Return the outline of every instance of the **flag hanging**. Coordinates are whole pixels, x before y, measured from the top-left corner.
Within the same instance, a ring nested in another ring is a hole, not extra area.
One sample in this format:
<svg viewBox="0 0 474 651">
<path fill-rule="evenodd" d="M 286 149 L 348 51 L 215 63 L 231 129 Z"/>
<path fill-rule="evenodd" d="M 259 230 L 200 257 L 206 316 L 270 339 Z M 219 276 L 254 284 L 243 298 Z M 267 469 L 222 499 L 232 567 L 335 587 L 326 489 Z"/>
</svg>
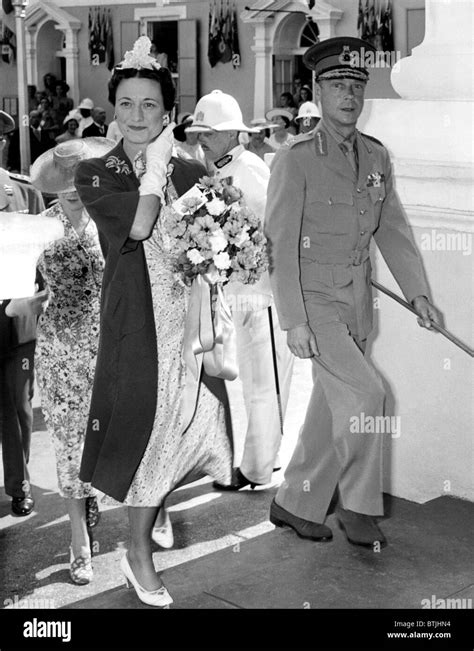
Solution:
<svg viewBox="0 0 474 651">
<path fill-rule="evenodd" d="M 223 63 L 227 63 L 231 61 L 232 57 L 232 21 L 229 4 L 229 0 L 227 0 L 226 12 L 224 14 L 223 0 L 221 0 L 221 36 L 219 44 L 220 60 Z"/>
<path fill-rule="evenodd" d="M 391 0 L 365 0 L 365 6 L 363 0 L 359 0 L 357 26 L 358 36 L 363 39 L 371 43 L 378 51 L 394 51 L 393 27 L 392 18 L 392 7 Z"/>
<path fill-rule="evenodd" d="M 217 9 L 215 0 L 210 4 L 209 11 L 209 25 L 208 48 L 208 58 L 211 68 L 215 66 L 219 60 L 218 44 L 219 36 Z"/>
<path fill-rule="evenodd" d="M 238 32 L 237 12 L 235 2 L 234 0 L 232 15 L 232 43 L 231 47 L 232 51 L 232 64 L 235 69 L 241 66 L 241 59 L 239 43 Z"/>
<path fill-rule="evenodd" d="M 106 37 L 106 46 L 107 68 L 110 70 L 112 70 L 115 64 L 114 47 L 113 35 L 112 20 L 110 9 L 108 9 L 107 12 Z"/>
</svg>

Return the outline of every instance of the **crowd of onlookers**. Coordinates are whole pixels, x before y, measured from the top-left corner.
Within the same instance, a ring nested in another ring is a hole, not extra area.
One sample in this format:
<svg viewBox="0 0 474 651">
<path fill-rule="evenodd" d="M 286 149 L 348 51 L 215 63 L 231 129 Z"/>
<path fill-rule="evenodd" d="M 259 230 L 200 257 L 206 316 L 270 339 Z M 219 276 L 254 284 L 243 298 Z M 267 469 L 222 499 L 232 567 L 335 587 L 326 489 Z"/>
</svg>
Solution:
<svg viewBox="0 0 474 651">
<path fill-rule="evenodd" d="M 43 152 L 54 147 L 59 143 L 76 138 L 107 135 L 106 112 L 102 107 L 95 106 L 93 100 L 86 98 L 82 99 L 78 106 L 74 107 L 74 101 L 68 96 L 69 88 L 68 84 L 51 73 L 47 73 L 43 78 L 43 89 L 39 90 L 35 85 L 28 85 L 28 110 L 30 137 L 30 156 L 32 164 Z M 21 172 L 19 128 L 10 133 L 7 149 L 6 166 L 12 172 Z"/>
</svg>

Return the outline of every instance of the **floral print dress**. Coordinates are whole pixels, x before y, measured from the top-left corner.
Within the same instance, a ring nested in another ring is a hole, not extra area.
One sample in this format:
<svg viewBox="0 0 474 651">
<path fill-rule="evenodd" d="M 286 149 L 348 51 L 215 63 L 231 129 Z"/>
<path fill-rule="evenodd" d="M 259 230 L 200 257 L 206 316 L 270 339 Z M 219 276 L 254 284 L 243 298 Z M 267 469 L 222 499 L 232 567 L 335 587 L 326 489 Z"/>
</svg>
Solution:
<svg viewBox="0 0 474 651">
<path fill-rule="evenodd" d="M 50 292 L 49 304 L 45 313 L 41 315 L 38 322 L 35 361 L 36 376 L 41 396 L 41 405 L 47 427 L 52 437 L 56 457 L 59 492 L 62 497 L 79 499 L 96 494 L 90 484 L 79 481 L 79 474 L 97 354 L 99 335 L 100 295 L 104 263 L 95 224 L 91 219 L 80 236 L 66 217 L 59 203 L 43 212 L 43 216 L 59 219 L 63 223 L 65 236 L 51 245 L 44 251 L 39 260 L 38 267 Z"/>
<path fill-rule="evenodd" d="M 226 429 L 224 407 L 202 381 L 200 386 L 197 406 L 192 422 L 182 436 L 182 399 L 186 377 L 186 369 L 182 355 L 186 314 L 189 291 L 177 278 L 174 269 L 174 259 L 170 253 L 170 243 L 165 228 L 166 214 L 171 208 L 166 204 L 162 210 L 150 238 L 143 242 L 151 285 L 158 351 L 158 387 L 157 406 L 153 428 L 145 453 L 133 479 L 124 504 L 137 507 L 155 507 L 160 505 L 169 492 L 191 473 L 196 477 L 209 476 L 224 484 L 230 484 L 231 477 L 233 450 Z M 166 193 L 167 204 L 179 198 L 170 179 Z"/>
</svg>

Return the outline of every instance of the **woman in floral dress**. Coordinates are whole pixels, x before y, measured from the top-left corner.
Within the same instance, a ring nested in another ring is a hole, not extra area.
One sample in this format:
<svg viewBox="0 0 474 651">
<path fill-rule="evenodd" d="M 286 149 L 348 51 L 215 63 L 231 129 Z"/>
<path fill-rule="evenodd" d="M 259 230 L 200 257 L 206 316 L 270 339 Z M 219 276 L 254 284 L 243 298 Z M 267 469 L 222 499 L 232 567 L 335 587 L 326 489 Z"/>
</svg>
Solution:
<svg viewBox="0 0 474 651">
<path fill-rule="evenodd" d="M 174 104 L 175 90 L 170 73 L 149 56 L 150 40 L 143 36 L 115 70 L 109 85 L 109 99 L 114 104 L 117 123 L 124 137 L 109 155 L 80 163 L 76 173 L 76 186 L 85 206 L 97 225 L 107 253 L 104 276 L 100 342 L 88 427 L 80 476 L 107 495 L 129 506 L 130 546 L 121 563 L 121 569 L 143 602 L 156 606 L 165 606 L 173 602 L 153 566 L 151 539 L 154 523 L 164 511 L 164 499 L 179 484 L 207 474 L 225 483 L 230 481 L 232 462 L 231 434 L 227 395 L 223 381 L 203 375 L 193 419 L 187 428 L 183 420 L 183 397 L 186 380 L 186 370 L 182 360 L 187 289 L 177 281 L 161 229 L 163 215 L 172 201 L 192 187 L 207 171 L 197 162 L 171 157 L 173 144 L 172 124 L 164 128 Z"/>
<path fill-rule="evenodd" d="M 64 237 L 50 245 L 39 258 L 38 268 L 44 280 L 46 289 L 29 301 L 30 311 L 39 315 L 35 359 L 36 378 L 40 391 L 42 411 L 55 448 L 59 494 L 64 498 L 71 525 L 72 540 L 70 550 L 70 577 L 77 584 L 88 584 L 92 577 L 91 554 L 86 518 L 86 499 L 96 495 L 91 485 L 80 480 L 79 473 L 98 347 L 99 332 L 100 292 L 104 264 L 96 226 L 84 209 L 73 183 L 74 166 L 81 159 L 108 151 L 115 144 L 99 137 L 60 144 L 37 159 L 32 167 L 31 182 L 42 191 L 58 195 L 58 202 L 41 215 L 61 221 L 64 227 Z"/>
</svg>

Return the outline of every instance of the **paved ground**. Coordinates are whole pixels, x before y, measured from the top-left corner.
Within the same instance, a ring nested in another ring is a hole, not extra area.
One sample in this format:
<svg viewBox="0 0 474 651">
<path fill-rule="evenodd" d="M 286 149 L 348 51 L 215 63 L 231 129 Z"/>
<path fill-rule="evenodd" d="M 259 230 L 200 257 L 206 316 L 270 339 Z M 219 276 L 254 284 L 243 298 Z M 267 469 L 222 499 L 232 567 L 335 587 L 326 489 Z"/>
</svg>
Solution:
<svg viewBox="0 0 474 651">
<path fill-rule="evenodd" d="M 175 601 L 173 608 L 190 609 L 420 608 L 423 599 L 439 598 L 474 599 L 473 561 L 474 507 L 472 503 L 443 497 L 423 505 L 387 497 L 387 515 L 381 525 L 391 544 L 379 553 L 349 545 L 331 514 L 327 520 L 335 534 L 331 543 L 315 543 L 299 539 L 291 530 L 274 528 L 268 520 L 269 505 L 282 475 L 276 472 L 274 485 L 252 491 L 247 489 L 235 494 L 219 493 L 206 479 L 175 491 L 169 502 L 176 543 L 172 550 L 155 549 L 154 561 Z M 37 408 L 31 466 L 36 506 L 32 516 L 17 519 L 10 515 L 10 500 L 0 491 L 0 607 L 11 607 L 24 598 L 30 607 L 115 609 L 120 608 L 145 609 L 132 590 L 126 590 L 118 564 L 127 542 L 126 510 L 121 507 L 103 509 L 101 523 L 95 531 L 94 583 L 79 588 L 69 582 L 68 571 L 69 526 L 56 487 L 53 449 Z M 297 362 L 281 459 L 286 465 L 302 420 L 309 391 L 309 367 L 303 362 Z M 242 406 L 237 405 L 235 415 L 240 418 Z"/>
</svg>

